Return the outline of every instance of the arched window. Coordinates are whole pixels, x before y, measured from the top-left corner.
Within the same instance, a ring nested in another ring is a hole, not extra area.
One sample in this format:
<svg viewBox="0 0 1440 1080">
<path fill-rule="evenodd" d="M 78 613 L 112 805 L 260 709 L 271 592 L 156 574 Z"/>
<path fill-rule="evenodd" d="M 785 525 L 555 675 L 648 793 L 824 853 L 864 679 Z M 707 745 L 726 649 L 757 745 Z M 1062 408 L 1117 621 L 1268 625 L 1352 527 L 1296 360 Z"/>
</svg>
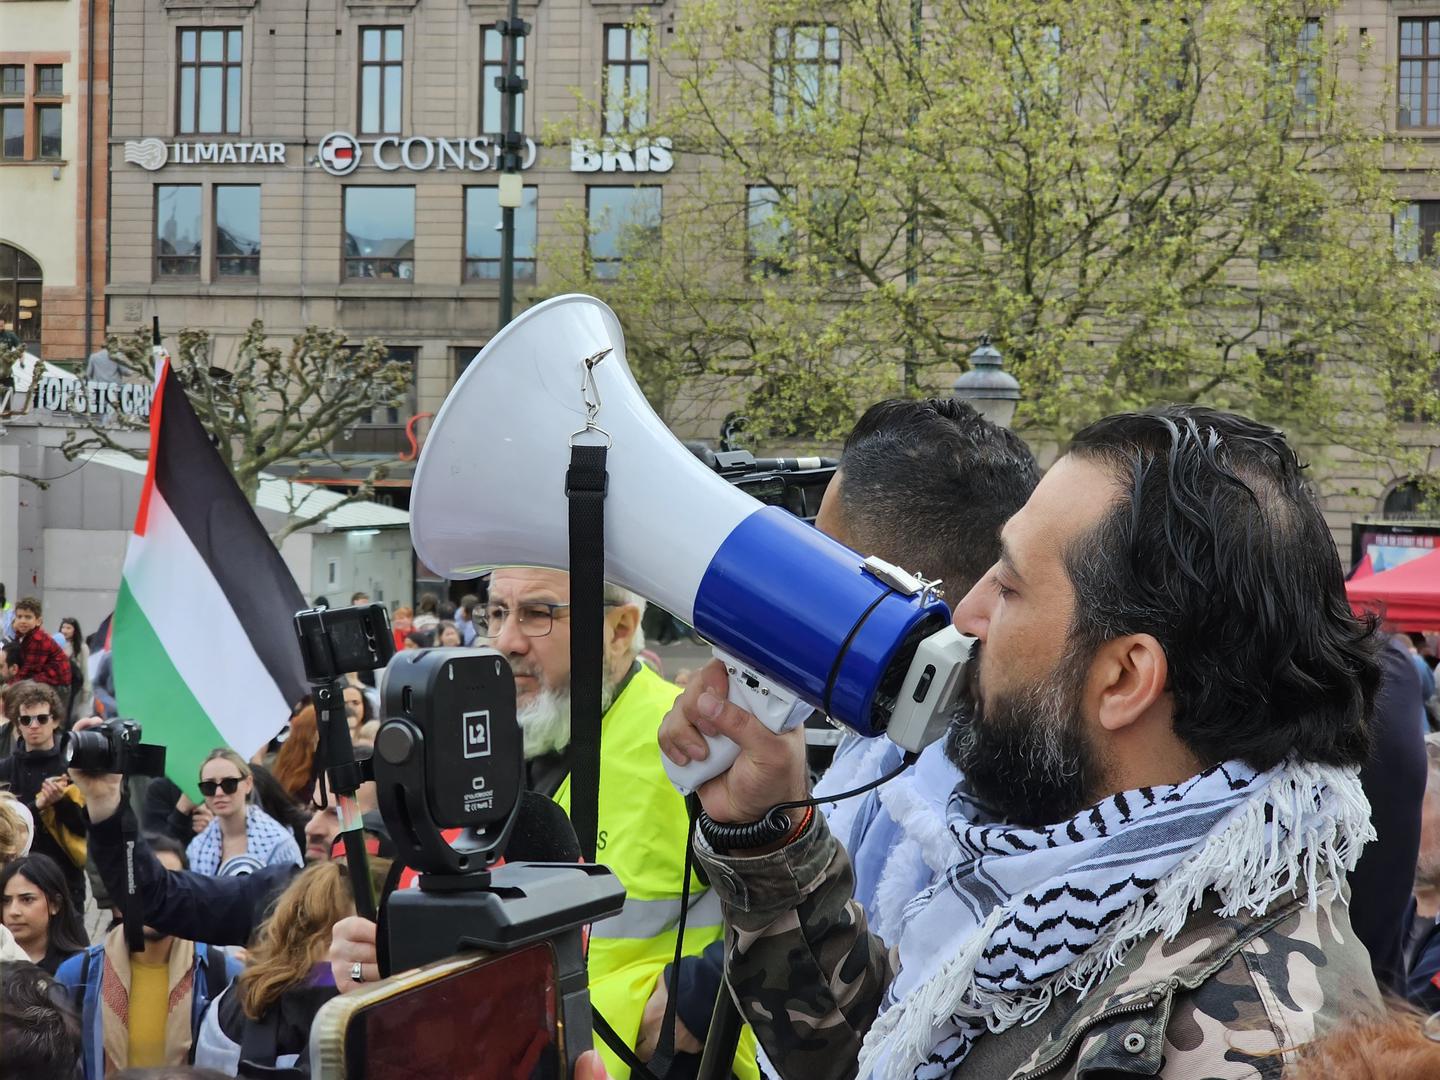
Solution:
<svg viewBox="0 0 1440 1080">
<path fill-rule="evenodd" d="M 1383 504 L 1382 517 L 1387 520 L 1412 520 L 1428 516 L 1432 508 L 1421 487 L 1415 480 L 1409 480 L 1399 484 L 1386 495 Z"/>
<path fill-rule="evenodd" d="M 41 337 L 41 313 L 42 273 L 39 264 L 30 256 L 16 247 L 0 242 L 0 331 L 10 331 L 17 335 L 27 350 L 38 355 Z"/>
</svg>

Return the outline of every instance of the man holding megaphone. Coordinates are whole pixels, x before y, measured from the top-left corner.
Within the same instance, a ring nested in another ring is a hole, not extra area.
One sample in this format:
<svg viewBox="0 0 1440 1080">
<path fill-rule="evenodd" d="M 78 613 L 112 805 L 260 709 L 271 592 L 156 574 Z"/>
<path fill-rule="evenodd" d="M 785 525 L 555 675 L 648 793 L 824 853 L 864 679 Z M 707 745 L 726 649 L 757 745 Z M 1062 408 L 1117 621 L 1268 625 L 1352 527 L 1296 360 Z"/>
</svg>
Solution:
<svg viewBox="0 0 1440 1080">
<path fill-rule="evenodd" d="M 704 808 L 696 849 L 726 907 L 729 984 L 782 1077 L 1078 1076 L 1112 1069 L 1140 1075 L 1268 1076 L 1287 1055 L 1352 1013 L 1379 1005 L 1368 956 L 1350 929 L 1342 884 L 1373 831 L 1358 777 L 1379 675 L 1371 629 L 1349 611 L 1329 530 L 1283 434 L 1241 417 L 1198 407 L 1174 407 L 1155 414 L 1114 416 L 1084 429 L 1002 533 L 1002 558 L 955 608 L 954 625 L 980 642 L 945 750 L 965 778 L 951 799 L 946 829 L 955 854 L 949 872 L 905 907 L 894 951 L 869 934 L 846 854 L 811 806 L 787 810 L 789 829 L 765 847 L 721 851 L 705 837 L 733 836 L 780 804 L 807 801 L 802 733 L 777 733 L 732 701 L 724 667 L 714 662 L 690 682 L 667 719 L 661 747 L 674 761 L 703 759 L 720 736 L 740 748 L 730 768 L 698 789 Z"/>
</svg>

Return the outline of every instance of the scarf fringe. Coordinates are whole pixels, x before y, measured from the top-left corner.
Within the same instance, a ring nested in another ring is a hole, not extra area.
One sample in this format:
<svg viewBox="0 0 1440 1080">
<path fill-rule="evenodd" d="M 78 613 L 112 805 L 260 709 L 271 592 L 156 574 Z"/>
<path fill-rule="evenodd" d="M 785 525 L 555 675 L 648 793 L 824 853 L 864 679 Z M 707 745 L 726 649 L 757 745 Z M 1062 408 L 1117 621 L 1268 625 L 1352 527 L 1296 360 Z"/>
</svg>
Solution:
<svg viewBox="0 0 1440 1080">
<path fill-rule="evenodd" d="M 1280 767 L 1266 785 L 1245 799 L 1205 841 L 1158 884 L 1152 896 L 1135 900 L 1078 960 L 1023 993 L 988 991 L 974 986 L 975 968 L 986 945 L 1002 921 L 1017 908 L 1019 896 L 993 912 L 956 954 L 910 995 L 884 1012 L 872 1026 L 861 1049 L 859 1076 L 868 1077 L 879 1065 L 886 1080 L 911 1076 L 933 1049 L 937 1032 L 957 1017 L 995 1033 L 1039 1019 L 1057 995 L 1073 989 L 1083 997 L 1113 969 L 1136 943 L 1153 935 L 1171 941 L 1210 890 L 1220 895 L 1217 915 L 1262 914 L 1280 897 L 1304 891 L 1312 911 L 1322 899 L 1338 895 L 1345 875 L 1355 867 L 1364 844 L 1375 838 L 1369 806 L 1354 769 L 1297 763 Z"/>
</svg>

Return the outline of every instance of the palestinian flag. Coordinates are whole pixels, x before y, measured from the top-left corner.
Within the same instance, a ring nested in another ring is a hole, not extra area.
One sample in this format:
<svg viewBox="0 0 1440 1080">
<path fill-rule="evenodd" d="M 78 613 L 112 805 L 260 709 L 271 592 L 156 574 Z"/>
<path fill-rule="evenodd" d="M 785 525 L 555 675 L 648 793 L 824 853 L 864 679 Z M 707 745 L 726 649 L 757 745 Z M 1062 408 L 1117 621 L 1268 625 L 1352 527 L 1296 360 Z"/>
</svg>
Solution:
<svg viewBox="0 0 1440 1080">
<path fill-rule="evenodd" d="M 112 627 L 113 670 L 119 714 L 141 723 L 145 742 L 167 746 L 167 775 L 196 799 L 199 765 L 212 749 L 228 745 L 247 759 L 286 724 L 293 704 L 308 691 L 292 621 L 293 614 L 307 605 L 271 539 L 210 440 L 166 360 L 160 364 L 150 418 L 151 438 L 146 479 L 126 557 Z"/>
</svg>

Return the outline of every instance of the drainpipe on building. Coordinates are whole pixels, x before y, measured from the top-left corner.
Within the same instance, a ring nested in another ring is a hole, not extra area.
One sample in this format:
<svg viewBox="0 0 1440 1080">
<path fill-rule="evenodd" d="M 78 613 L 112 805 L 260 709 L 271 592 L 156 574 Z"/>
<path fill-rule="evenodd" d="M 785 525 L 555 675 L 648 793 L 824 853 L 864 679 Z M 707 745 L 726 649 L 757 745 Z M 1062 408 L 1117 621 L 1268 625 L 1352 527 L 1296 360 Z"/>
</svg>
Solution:
<svg viewBox="0 0 1440 1080">
<path fill-rule="evenodd" d="M 93 191 L 95 160 L 94 118 L 95 100 L 95 30 L 96 0 L 88 0 L 88 15 L 86 135 L 85 226 L 84 255 L 85 296 L 84 334 L 86 359 L 93 351 L 93 309 L 94 287 L 93 256 Z"/>
</svg>

